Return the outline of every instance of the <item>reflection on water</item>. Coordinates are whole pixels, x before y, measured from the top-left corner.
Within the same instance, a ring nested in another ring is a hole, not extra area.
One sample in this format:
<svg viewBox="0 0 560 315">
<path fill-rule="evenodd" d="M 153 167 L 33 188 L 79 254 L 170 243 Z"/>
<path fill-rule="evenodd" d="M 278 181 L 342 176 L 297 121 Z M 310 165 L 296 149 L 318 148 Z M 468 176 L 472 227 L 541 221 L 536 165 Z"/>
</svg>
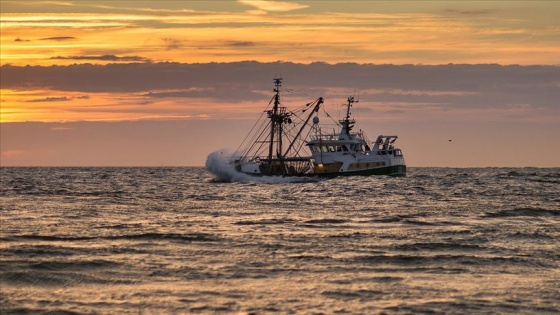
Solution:
<svg viewBox="0 0 560 315">
<path fill-rule="evenodd" d="M 34 314 L 43 312 L 144 314 L 217 313 L 349 313 L 353 314 L 376 313 L 555 313 L 560 311 L 560 250 L 559 169 L 449 169 L 411 168 L 407 178 L 373 177 L 353 177 L 292 183 L 278 178 L 256 181 L 217 182 L 211 174 L 201 168 L 1 168 L 1 215 L 0 294 L 2 313 Z"/>
</svg>

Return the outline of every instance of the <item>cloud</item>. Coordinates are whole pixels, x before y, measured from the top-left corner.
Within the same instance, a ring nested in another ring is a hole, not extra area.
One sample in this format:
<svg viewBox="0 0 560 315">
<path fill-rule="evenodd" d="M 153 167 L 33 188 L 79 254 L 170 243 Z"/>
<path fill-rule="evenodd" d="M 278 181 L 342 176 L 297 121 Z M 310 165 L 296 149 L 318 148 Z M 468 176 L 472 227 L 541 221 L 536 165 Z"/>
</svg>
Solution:
<svg viewBox="0 0 560 315">
<path fill-rule="evenodd" d="M 258 0 L 238 0 L 238 2 L 245 5 L 252 6 L 262 11 L 281 12 L 291 11 L 295 10 L 304 9 L 310 6 L 301 4 L 289 2 L 274 1 Z"/>
<path fill-rule="evenodd" d="M 120 57 L 115 55 L 87 55 L 83 56 L 58 56 L 52 57 L 49 59 L 66 60 L 92 60 L 113 61 L 117 61 L 138 62 L 147 62 L 151 61 L 150 59 L 138 56 L 124 56 Z"/>
<path fill-rule="evenodd" d="M 29 102 L 58 102 L 65 101 L 69 101 L 73 98 L 65 97 L 45 97 L 47 98 L 34 99 L 26 101 Z"/>
<path fill-rule="evenodd" d="M 66 131 L 71 130 L 74 128 L 63 126 L 58 125 L 51 127 L 50 130 L 55 131 Z"/>
<path fill-rule="evenodd" d="M 534 9 L 525 20 L 517 16 L 518 9 L 504 9 L 500 6 L 481 6 L 461 5 L 449 7 L 444 4 L 427 7 L 417 11 L 419 4 L 403 10 L 384 5 L 368 5 L 366 1 L 317 1 L 261 1 L 245 0 L 224 5 L 219 1 L 164 1 L 161 5 L 153 3 L 144 5 L 168 9 L 161 11 L 157 9 L 139 14 L 126 14 L 106 7 L 127 7 L 129 2 L 110 4 L 103 2 L 105 12 L 101 14 L 94 10 L 89 12 L 94 1 L 86 3 L 77 0 L 74 14 L 12 14 L 2 18 L 3 26 L 13 31 L 12 40 L 18 35 L 29 39 L 62 40 L 77 39 L 59 43 L 75 43 L 79 45 L 64 45 L 54 48 L 47 46 L 34 47 L 33 54 L 22 54 L 14 43 L 3 42 L 3 62 L 22 65 L 31 64 L 49 64 L 44 61 L 52 56 L 54 51 L 61 56 L 78 54 L 75 49 L 86 49 L 91 54 L 128 54 L 141 51 L 142 56 L 158 61 L 203 62 L 257 59 L 261 61 L 288 60 L 299 62 L 309 62 L 319 59 L 331 62 L 391 62 L 395 63 L 488 62 L 535 64 L 557 64 L 557 31 L 548 15 L 532 19 L 539 13 L 547 13 L 555 10 L 544 8 Z M 273 15 L 269 14 L 253 15 L 244 10 L 261 8 L 264 13 L 276 10 L 280 12 L 305 7 L 309 9 Z M 93 40 L 101 34 L 116 40 L 110 46 Z M 197 8 L 195 12 L 183 9 L 190 6 Z M 273 29 L 278 31 L 272 38 L 269 31 Z M 490 7 L 497 7 L 497 13 L 491 13 Z M 477 13 L 482 18 L 468 19 Z M 52 34 L 69 36 L 47 36 Z"/>
<path fill-rule="evenodd" d="M 70 97 L 66 96 L 58 97 L 49 97 L 33 99 L 26 100 L 26 102 L 36 103 L 41 102 L 62 102 L 69 101 L 74 99 L 81 100 L 86 100 L 90 99 L 90 95 L 84 95 L 82 96 Z"/>
<path fill-rule="evenodd" d="M 256 45 L 256 43 L 248 41 L 232 41 L 234 42 L 229 42 L 229 46 L 238 47 L 251 47 Z"/>
<path fill-rule="evenodd" d="M 211 99 L 215 102 L 223 103 L 228 102 L 232 103 L 248 101 L 260 101 L 269 98 L 269 96 L 239 85 L 224 85 L 219 87 L 193 88 L 182 90 L 160 91 L 151 91 L 142 95 L 142 96 L 155 99 L 174 98 L 202 98 Z"/>
<path fill-rule="evenodd" d="M 75 37 L 67 36 L 63 36 L 59 37 L 54 37 L 42 38 L 39 40 L 50 40 L 61 41 L 77 39 Z"/>
<path fill-rule="evenodd" d="M 195 87 L 184 90 L 160 91 L 151 91 L 142 95 L 150 98 L 178 98 L 199 97 L 207 97 L 215 93 L 215 89 L 211 88 L 198 88 Z"/>
<path fill-rule="evenodd" d="M 493 64 L 469 65 L 381 65 L 346 63 L 336 64 L 319 63 L 301 64 L 286 62 L 264 63 L 248 61 L 244 62 L 194 64 L 174 63 L 115 63 L 104 65 L 80 64 L 65 66 L 21 66 L 5 65 L 0 67 L 2 88 L 16 91 L 49 90 L 55 93 L 63 92 L 88 93 L 122 93 L 130 95 L 136 93 L 133 101 L 138 104 L 147 100 L 173 102 L 173 98 L 186 100 L 190 98 L 198 102 L 203 98 L 217 103 L 268 102 L 271 96 L 272 77 L 283 76 L 283 97 L 312 100 L 320 96 L 324 96 L 327 102 L 343 102 L 346 96 L 356 94 L 365 103 L 385 104 L 383 110 L 397 109 L 397 104 L 411 104 L 411 109 L 425 108 L 416 104 L 427 104 L 439 110 L 478 109 L 506 110 L 513 104 L 525 104 L 540 116 L 539 110 L 548 111 L 551 118 L 560 116 L 558 105 L 560 86 L 553 82 L 560 82 L 560 66 L 505 66 Z M 48 97 L 32 100 L 36 102 L 67 101 L 71 98 Z"/>
<path fill-rule="evenodd" d="M 164 41 L 166 48 L 166 50 L 170 50 L 179 49 L 182 47 L 182 41 L 177 39 L 169 38 L 163 38 L 162 40 Z"/>
<path fill-rule="evenodd" d="M 497 11 L 495 10 L 489 10 L 491 9 L 483 10 L 465 10 L 453 9 L 449 9 L 446 11 L 455 14 L 459 14 L 472 16 L 483 15 L 493 13 Z"/>
</svg>

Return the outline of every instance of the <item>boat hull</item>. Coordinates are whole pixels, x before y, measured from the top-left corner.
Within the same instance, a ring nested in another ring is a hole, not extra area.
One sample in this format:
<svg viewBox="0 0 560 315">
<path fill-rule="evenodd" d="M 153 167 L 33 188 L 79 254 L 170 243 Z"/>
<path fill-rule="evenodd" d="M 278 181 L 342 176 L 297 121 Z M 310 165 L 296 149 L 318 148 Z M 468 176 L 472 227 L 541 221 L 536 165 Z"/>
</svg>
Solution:
<svg viewBox="0 0 560 315">
<path fill-rule="evenodd" d="M 406 177 L 406 165 L 393 165 L 391 166 L 379 167 L 375 168 L 355 170 L 351 171 L 333 172 L 314 172 L 291 174 L 264 174 L 260 172 L 241 172 L 248 175 L 259 177 L 264 176 L 271 176 L 294 177 L 314 177 L 333 178 L 341 176 L 362 176 L 383 175 L 395 177 Z"/>
<path fill-rule="evenodd" d="M 316 173 L 312 174 L 321 177 L 332 178 L 340 176 L 364 176 L 381 175 L 385 175 L 397 177 L 402 177 L 406 176 L 406 165 L 395 165 L 391 166 L 381 167 L 378 168 L 364 169 L 352 171 L 335 172 L 323 173 Z"/>
</svg>

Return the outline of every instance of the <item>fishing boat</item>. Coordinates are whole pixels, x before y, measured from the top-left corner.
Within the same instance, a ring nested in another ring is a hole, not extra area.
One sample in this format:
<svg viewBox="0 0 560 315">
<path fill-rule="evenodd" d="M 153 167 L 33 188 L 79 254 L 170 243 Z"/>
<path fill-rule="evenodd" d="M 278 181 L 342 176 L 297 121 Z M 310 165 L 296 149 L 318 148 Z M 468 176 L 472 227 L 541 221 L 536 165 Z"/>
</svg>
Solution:
<svg viewBox="0 0 560 315">
<path fill-rule="evenodd" d="M 281 104 L 280 91 L 282 84 L 282 78 L 274 78 L 275 93 L 267 107 L 240 146 L 229 159 L 229 163 L 239 172 L 256 176 L 311 176 L 330 177 L 360 175 L 364 176 L 375 175 L 406 176 L 406 166 L 402 151 L 395 146 L 397 135 L 380 135 L 372 143 L 363 131 L 353 132 L 356 121 L 351 116 L 351 107 L 358 102 L 352 95 L 347 99 L 344 118 L 338 121 L 333 119 L 336 128 L 334 129 L 320 123 L 319 113 L 324 102 L 322 97 L 290 111 Z M 332 119 L 330 115 L 323 110 L 326 116 Z"/>
</svg>

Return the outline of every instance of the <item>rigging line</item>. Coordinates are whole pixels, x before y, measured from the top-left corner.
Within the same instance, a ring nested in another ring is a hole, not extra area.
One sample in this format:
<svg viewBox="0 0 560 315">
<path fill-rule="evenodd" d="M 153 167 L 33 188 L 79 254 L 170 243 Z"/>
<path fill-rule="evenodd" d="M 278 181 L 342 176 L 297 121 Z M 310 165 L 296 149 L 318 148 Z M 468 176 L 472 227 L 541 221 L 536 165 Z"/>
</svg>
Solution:
<svg viewBox="0 0 560 315">
<path fill-rule="evenodd" d="M 299 144 L 303 141 L 301 138 L 295 138 L 299 135 L 297 133 L 298 129 L 296 125 L 294 125 L 288 130 L 286 130 L 285 136 L 287 140 L 291 143 L 300 145 Z M 299 149 L 296 149 L 296 147 L 292 145 L 292 148 L 288 151 L 287 151 L 285 155 L 289 155 L 289 152 L 294 152 L 293 154 L 299 156 L 301 156 L 300 152 L 301 144 Z"/>
<path fill-rule="evenodd" d="M 293 89 L 288 88 L 286 89 L 285 87 L 284 91 L 285 91 L 292 95 L 302 96 L 309 97 L 314 97 L 310 95 L 310 94 L 302 92 L 296 91 Z"/>
<path fill-rule="evenodd" d="M 332 120 L 334 122 L 335 122 L 336 125 L 340 125 L 340 123 L 332 118 L 330 114 L 323 108 L 321 108 L 326 116 Z"/>
<path fill-rule="evenodd" d="M 300 121 L 304 121 L 304 118 L 303 118 L 299 115 L 293 112 L 290 113 L 292 113 L 292 117 L 295 118 L 292 120 L 296 120 L 302 122 Z"/>
<path fill-rule="evenodd" d="M 293 141 L 293 136 L 289 134 L 285 134 L 285 137 L 289 144 L 290 143 Z M 288 153 L 287 151 L 285 155 L 288 155 L 289 151 Z"/>
<path fill-rule="evenodd" d="M 298 152 L 300 152 L 305 144 L 306 144 L 306 141 L 301 141 L 298 149 Z M 303 139 L 309 139 L 309 137 L 312 131 L 312 128 L 310 128 L 307 133 L 306 137 Z"/>
<path fill-rule="evenodd" d="M 310 102 L 300 106 L 300 107 L 295 108 L 292 112 L 305 111 L 312 105 L 317 104 L 315 103 L 319 100 L 315 100 Z M 295 113 L 292 114 L 296 115 Z"/>
<path fill-rule="evenodd" d="M 264 129 L 265 130 L 266 129 L 267 121 L 263 119 L 263 120 L 260 121 L 261 123 L 257 130 L 261 130 L 261 133 L 256 132 L 252 134 L 252 137 L 249 143 L 253 143 L 252 144 L 247 146 L 244 150 L 242 154 L 243 157 L 246 157 L 250 152 L 252 150 L 256 143 L 262 135 Z"/>
<path fill-rule="evenodd" d="M 303 139 L 296 139 L 292 150 L 294 150 L 294 151 L 297 156 L 301 156 L 301 151 L 300 153 L 302 146 L 302 142 L 305 142 L 301 140 Z"/>
<path fill-rule="evenodd" d="M 241 148 L 246 142 L 250 135 L 253 135 L 253 131 L 261 119 L 264 112 L 255 123 L 251 129 L 247 134 L 244 139 L 238 147 L 233 154 L 234 157 L 237 153 L 238 153 Z"/>
<path fill-rule="evenodd" d="M 255 155 L 258 155 L 262 148 L 264 144 L 263 137 L 265 138 L 267 137 L 268 129 L 267 127 L 268 123 L 266 120 L 263 120 L 260 127 L 261 132 L 259 133 L 255 133 L 253 137 L 252 145 L 249 146 L 244 152 L 243 156 L 245 157 L 251 152 L 255 152 L 254 156 Z M 260 147 L 257 148 L 257 150 L 253 150 L 253 149 L 257 143 L 261 143 Z"/>
<path fill-rule="evenodd" d="M 263 112 L 261 114 L 245 138 L 238 147 L 234 153 L 233 156 L 235 156 L 243 145 L 244 145 L 247 139 L 253 132 L 256 126 L 262 118 L 265 112 L 267 112 L 268 109 L 272 102 L 274 98 L 274 96 L 269 102 L 267 106 Z"/>
<path fill-rule="evenodd" d="M 308 104 L 301 106 L 289 111 L 292 114 L 296 116 L 298 116 L 297 112 L 304 112 L 308 109 L 311 104 L 309 102 Z"/>
</svg>

